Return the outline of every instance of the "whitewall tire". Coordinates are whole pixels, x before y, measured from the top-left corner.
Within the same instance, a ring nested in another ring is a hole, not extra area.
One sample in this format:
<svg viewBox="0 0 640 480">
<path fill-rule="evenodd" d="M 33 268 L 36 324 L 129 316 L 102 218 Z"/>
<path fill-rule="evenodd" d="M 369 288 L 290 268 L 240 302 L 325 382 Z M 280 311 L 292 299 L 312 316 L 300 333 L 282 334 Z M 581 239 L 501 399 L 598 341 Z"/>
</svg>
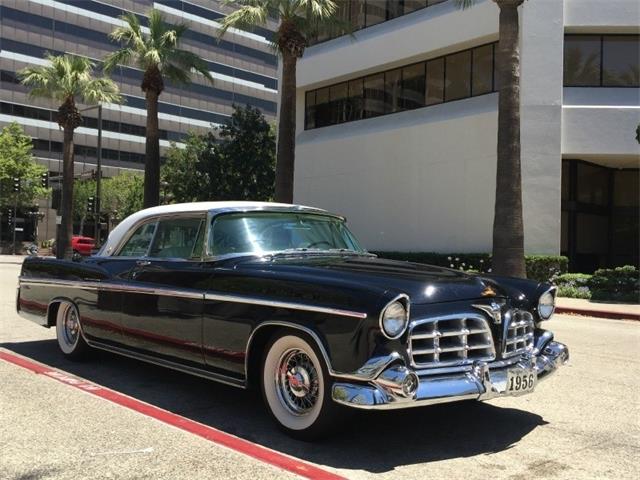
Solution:
<svg viewBox="0 0 640 480">
<path fill-rule="evenodd" d="M 82 334 L 80 322 L 80 316 L 75 305 L 69 302 L 63 302 L 59 305 L 56 320 L 56 335 L 59 348 L 65 357 L 74 360 L 79 360 L 85 358 L 89 348 L 84 339 Z"/>
<path fill-rule="evenodd" d="M 305 440 L 311 440 L 328 433 L 336 422 L 340 407 L 331 400 L 331 382 L 327 367 L 322 357 L 313 345 L 314 341 L 302 333 L 282 332 L 273 337 L 267 346 L 263 359 L 263 366 L 261 374 L 261 384 L 264 400 L 271 415 L 282 429 L 293 437 Z"/>
</svg>

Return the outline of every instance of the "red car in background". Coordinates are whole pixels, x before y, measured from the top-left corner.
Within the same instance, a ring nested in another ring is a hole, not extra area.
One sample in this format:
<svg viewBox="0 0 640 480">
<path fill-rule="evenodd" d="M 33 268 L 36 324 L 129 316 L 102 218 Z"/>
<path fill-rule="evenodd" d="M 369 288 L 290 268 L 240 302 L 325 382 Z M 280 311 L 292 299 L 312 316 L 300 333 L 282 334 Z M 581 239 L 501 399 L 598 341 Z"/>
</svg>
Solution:
<svg viewBox="0 0 640 480">
<path fill-rule="evenodd" d="M 95 241 L 92 237 L 78 236 L 73 235 L 72 238 L 72 247 L 74 254 L 78 254 L 83 256 L 87 256 L 91 255 L 91 253 L 95 246 Z"/>
</svg>

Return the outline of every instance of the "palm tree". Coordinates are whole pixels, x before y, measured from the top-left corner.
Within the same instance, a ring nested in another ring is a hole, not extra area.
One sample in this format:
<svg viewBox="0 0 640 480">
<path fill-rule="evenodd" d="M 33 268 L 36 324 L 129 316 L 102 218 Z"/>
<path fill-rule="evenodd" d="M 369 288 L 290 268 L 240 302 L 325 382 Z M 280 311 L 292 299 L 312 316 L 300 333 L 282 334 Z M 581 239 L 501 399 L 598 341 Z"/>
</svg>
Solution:
<svg viewBox="0 0 640 480">
<path fill-rule="evenodd" d="M 129 12 L 119 17 L 125 22 L 124 26 L 118 27 L 110 34 L 111 38 L 120 43 L 122 48 L 108 55 L 104 62 L 104 71 L 109 72 L 119 65 L 130 65 L 141 69 L 144 73 L 141 88 L 145 94 L 147 110 L 144 193 L 144 208 L 159 205 L 160 181 L 160 161 L 158 115 L 158 107 L 159 97 L 165 87 L 165 80 L 177 84 L 187 84 L 191 82 L 192 71 L 200 73 L 211 82 L 213 81 L 206 62 L 195 54 L 180 48 L 181 40 L 188 29 L 186 24 L 171 25 L 166 22 L 161 12 L 152 8 L 148 14 L 149 20 L 148 30 L 141 27 L 138 17 Z"/>
<path fill-rule="evenodd" d="M 74 150 L 74 132 L 83 120 L 76 103 L 92 104 L 121 102 L 121 98 L 117 85 L 111 80 L 104 77 L 96 78 L 93 74 L 95 64 L 87 58 L 66 54 L 60 56 L 46 55 L 49 65 L 27 67 L 19 72 L 22 84 L 31 88 L 30 96 L 51 99 L 61 103 L 58 109 L 57 122 L 63 130 L 63 175 L 61 208 L 62 212 L 62 224 L 58 235 L 56 253 L 57 258 L 71 258 L 72 254 L 71 240 L 73 229 Z"/>
<path fill-rule="evenodd" d="M 296 107 L 296 68 L 298 59 L 302 57 L 310 39 L 314 38 L 319 32 L 340 28 L 342 22 L 336 18 L 337 4 L 335 0 L 226 0 L 224 4 L 236 4 L 240 8 L 228 15 L 223 21 L 222 36 L 230 28 L 248 29 L 266 24 L 269 15 L 280 22 L 274 36 L 273 46 L 282 58 L 282 83 L 280 87 L 281 96 L 278 129 L 276 169 L 275 200 L 279 202 L 293 203 L 293 188 L 295 153 Z"/>
<path fill-rule="evenodd" d="M 525 0 L 493 0 L 499 8 L 499 38 L 497 58 L 497 80 L 499 87 L 498 126 L 496 191 L 493 230 L 492 267 L 495 274 L 526 278 L 526 272 L 524 254 L 524 235 L 522 205 L 520 122 L 520 70 L 519 17 L 518 8 Z M 474 4 L 476 0 L 455 0 L 458 7 L 467 8 Z"/>
</svg>

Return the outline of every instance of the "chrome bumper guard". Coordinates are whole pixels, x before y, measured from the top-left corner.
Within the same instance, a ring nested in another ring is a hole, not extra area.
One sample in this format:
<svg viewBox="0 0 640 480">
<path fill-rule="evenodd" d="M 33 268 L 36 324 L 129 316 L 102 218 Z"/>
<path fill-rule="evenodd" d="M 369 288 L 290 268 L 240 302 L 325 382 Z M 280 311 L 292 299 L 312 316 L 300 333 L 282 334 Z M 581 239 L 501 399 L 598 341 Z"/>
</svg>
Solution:
<svg viewBox="0 0 640 480">
<path fill-rule="evenodd" d="M 339 379 L 332 387 L 332 399 L 340 404 L 359 409 L 398 409 L 464 400 L 486 400 L 497 397 L 519 395 L 507 391 L 507 379 L 509 370 L 516 369 L 526 374 L 534 373 L 539 381 L 547 378 L 569 360 L 569 351 L 565 344 L 554 341 L 551 332 L 544 332 L 537 340 L 533 351 L 516 358 L 507 364 L 503 362 L 475 362 L 469 370 L 452 373 L 420 375 L 406 367 L 398 354 L 373 359 L 357 372 Z M 350 380 L 362 380 L 361 384 Z"/>
</svg>

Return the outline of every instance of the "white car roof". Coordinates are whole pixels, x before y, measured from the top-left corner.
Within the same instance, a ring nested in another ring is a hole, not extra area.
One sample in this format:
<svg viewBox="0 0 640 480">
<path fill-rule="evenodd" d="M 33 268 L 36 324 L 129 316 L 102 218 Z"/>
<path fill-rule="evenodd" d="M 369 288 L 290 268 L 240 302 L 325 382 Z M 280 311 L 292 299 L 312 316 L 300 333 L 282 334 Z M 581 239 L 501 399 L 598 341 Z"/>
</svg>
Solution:
<svg viewBox="0 0 640 480">
<path fill-rule="evenodd" d="M 153 207 L 139 211 L 127 217 L 121 222 L 111 231 L 107 240 L 97 255 L 102 256 L 110 256 L 130 229 L 135 225 L 146 219 L 160 215 L 187 213 L 210 212 L 214 214 L 226 211 L 231 211 L 235 210 L 239 211 L 266 210 L 272 209 L 277 210 L 285 209 L 295 211 L 303 211 L 323 213 L 330 213 L 325 210 L 313 207 L 309 207 L 300 205 L 269 202 L 231 201 L 212 201 L 210 202 L 199 202 L 172 204 Z"/>
</svg>

